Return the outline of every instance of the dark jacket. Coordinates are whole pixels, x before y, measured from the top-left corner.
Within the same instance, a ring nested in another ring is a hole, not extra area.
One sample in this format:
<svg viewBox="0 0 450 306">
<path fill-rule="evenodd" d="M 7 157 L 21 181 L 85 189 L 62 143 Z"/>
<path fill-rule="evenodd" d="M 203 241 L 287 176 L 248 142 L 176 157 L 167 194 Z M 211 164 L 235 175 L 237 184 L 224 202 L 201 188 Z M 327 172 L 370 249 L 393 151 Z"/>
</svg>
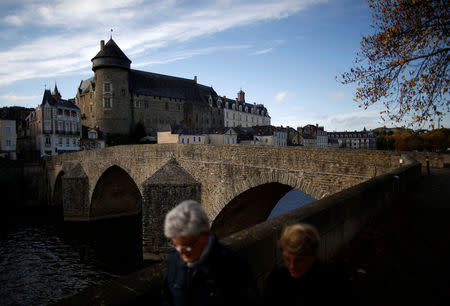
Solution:
<svg viewBox="0 0 450 306">
<path fill-rule="evenodd" d="M 324 264 L 316 260 L 308 272 L 299 279 L 292 278 L 287 268 L 283 266 L 277 268 L 272 271 L 267 280 L 264 292 L 264 305 L 300 305 L 304 306 L 309 305 L 332 305 L 341 300 L 342 294 L 341 288 L 342 282 L 332 267 Z"/>
<path fill-rule="evenodd" d="M 216 305 L 237 305 L 246 304 L 248 297 L 247 293 L 251 282 L 249 269 L 246 262 L 236 253 L 228 247 L 223 245 L 213 237 L 210 251 L 208 257 L 194 267 L 189 268 L 181 258 L 176 250 L 171 251 L 168 257 L 166 270 L 163 278 L 162 297 L 162 305 L 191 306 Z"/>
</svg>

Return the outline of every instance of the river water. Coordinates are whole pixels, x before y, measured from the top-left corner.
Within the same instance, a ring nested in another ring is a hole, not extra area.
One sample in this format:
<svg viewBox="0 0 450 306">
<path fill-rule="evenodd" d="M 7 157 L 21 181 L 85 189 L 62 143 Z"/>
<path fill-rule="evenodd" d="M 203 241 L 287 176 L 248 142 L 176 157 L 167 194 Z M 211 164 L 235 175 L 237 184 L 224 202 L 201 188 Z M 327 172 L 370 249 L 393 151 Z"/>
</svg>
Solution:
<svg viewBox="0 0 450 306">
<path fill-rule="evenodd" d="M 83 224 L 66 224 L 54 222 L 31 222 L 11 223 L 0 228 L 0 305 L 45 305 L 55 302 L 64 297 L 69 296 L 89 287 L 101 284 L 142 267 L 140 246 L 142 240 L 140 224 L 140 216 Z M 279 202 L 270 215 L 269 219 L 315 200 L 304 193 L 294 189 L 290 192 Z"/>
<path fill-rule="evenodd" d="M 17 225 L 9 228 L 2 235 L 0 242 L 0 305 L 46 305 L 67 296 L 78 292 L 87 287 L 101 284 L 118 276 L 119 275 L 100 269 L 93 258 L 83 255 L 86 251 L 85 245 L 74 240 L 69 240 L 57 230 L 56 225 L 36 225 Z"/>
<path fill-rule="evenodd" d="M 55 302 L 64 297 L 72 295 L 88 287 L 99 285 L 142 267 L 140 243 L 143 238 L 137 233 L 141 231 L 137 224 L 138 217 L 104 221 L 86 224 L 72 224 L 52 222 L 30 222 L 12 223 L 0 229 L 0 305 L 45 305 Z"/>
</svg>

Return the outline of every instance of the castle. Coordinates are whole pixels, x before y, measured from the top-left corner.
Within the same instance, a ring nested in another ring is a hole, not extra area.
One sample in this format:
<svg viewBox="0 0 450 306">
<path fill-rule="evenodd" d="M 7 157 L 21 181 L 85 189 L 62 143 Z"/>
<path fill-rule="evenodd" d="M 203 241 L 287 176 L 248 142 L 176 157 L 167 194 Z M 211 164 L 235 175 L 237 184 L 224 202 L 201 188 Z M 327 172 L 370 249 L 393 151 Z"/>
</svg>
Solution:
<svg viewBox="0 0 450 306">
<path fill-rule="evenodd" d="M 130 134 L 138 123 L 144 126 L 147 134 L 154 135 L 159 131 L 170 130 L 171 125 L 181 125 L 191 130 L 205 130 L 222 128 L 226 126 L 224 121 L 227 108 L 243 112 L 264 118 L 265 123 L 270 121 L 267 111 L 262 104 L 248 104 L 242 99 L 231 102 L 225 97 L 220 97 L 212 87 L 198 84 L 196 75 L 193 79 L 188 79 L 130 69 L 131 61 L 111 38 L 106 44 L 101 40 L 99 53 L 91 60 L 94 76 L 86 80 L 81 81 L 76 96 L 76 102 L 81 111 L 83 125 L 93 128 L 97 128 L 106 133 Z M 261 125 L 264 120 L 259 120 Z"/>
</svg>

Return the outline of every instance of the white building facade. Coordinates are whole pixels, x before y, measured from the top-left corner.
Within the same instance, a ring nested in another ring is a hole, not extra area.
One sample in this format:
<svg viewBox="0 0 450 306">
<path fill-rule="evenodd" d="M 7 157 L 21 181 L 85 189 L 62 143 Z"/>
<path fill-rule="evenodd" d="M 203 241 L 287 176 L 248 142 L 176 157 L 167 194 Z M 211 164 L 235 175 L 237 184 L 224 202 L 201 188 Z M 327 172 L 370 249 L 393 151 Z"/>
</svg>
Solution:
<svg viewBox="0 0 450 306">
<path fill-rule="evenodd" d="M 16 132 L 16 120 L 10 120 L 0 119 L 0 157 L 16 160 L 17 159 L 16 150 L 17 135 Z"/>
<path fill-rule="evenodd" d="M 80 109 L 74 103 L 62 99 L 55 85 L 54 93 L 50 93 L 50 90 L 45 90 L 42 103 L 25 119 L 29 122 L 30 134 L 35 144 L 35 149 L 39 152 L 41 156 L 55 155 L 68 152 L 80 151 L 81 127 L 81 116 Z"/>
<path fill-rule="evenodd" d="M 228 99 L 226 97 L 220 98 L 218 102 L 224 107 L 224 123 L 225 127 L 250 127 L 258 125 L 263 126 L 270 125 L 271 119 L 266 108 L 265 108 L 263 104 L 251 104 L 245 102 L 245 94 L 241 89 L 238 93 L 238 96 L 236 100 Z"/>
</svg>

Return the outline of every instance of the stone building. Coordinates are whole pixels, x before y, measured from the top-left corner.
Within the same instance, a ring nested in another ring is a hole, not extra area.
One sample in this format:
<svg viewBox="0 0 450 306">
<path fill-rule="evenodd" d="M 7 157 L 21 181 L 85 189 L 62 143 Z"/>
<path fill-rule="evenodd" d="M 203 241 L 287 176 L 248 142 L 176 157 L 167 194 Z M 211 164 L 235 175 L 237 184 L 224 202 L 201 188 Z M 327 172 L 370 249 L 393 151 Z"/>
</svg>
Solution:
<svg viewBox="0 0 450 306">
<path fill-rule="evenodd" d="M 317 123 L 314 127 L 314 125 L 307 125 L 303 127 L 298 129 L 300 131 L 301 128 L 301 130 L 302 134 L 305 134 L 311 136 L 316 139 L 315 140 L 315 145 L 313 146 L 320 148 L 327 148 L 328 146 L 328 133 L 325 131 L 323 126 L 319 126 Z M 307 139 L 306 142 L 309 142 L 309 144 L 304 146 L 310 146 L 313 142 L 309 141 L 311 138 L 303 136 L 304 140 Z"/>
<path fill-rule="evenodd" d="M 225 127 L 235 127 L 239 126 L 244 127 L 250 127 L 258 125 L 262 126 L 266 126 L 270 125 L 271 119 L 266 108 L 265 108 L 263 104 L 251 104 L 245 102 L 245 93 L 241 89 L 237 95 L 236 100 L 229 99 L 224 96 L 222 100 L 219 97 L 218 103 L 224 107 L 224 117 Z"/>
<path fill-rule="evenodd" d="M 94 76 L 80 83 L 76 97 L 77 104 L 81 110 L 83 125 L 101 130 L 106 134 L 114 133 L 125 134 L 131 133 L 138 122 L 143 124 L 147 134 L 156 136 L 157 131 L 168 131 L 173 124 L 181 125 L 192 131 L 224 127 L 224 114 L 223 105 L 219 104 L 220 98 L 212 87 L 198 84 L 196 75 L 193 79 L 188 79 L 130 69 L 131 61 L 111 38 L 106 44 L 101 40 L 99 53 L 91 60 Z"/>
<path fill-rule="evenodd" d="M 328 132 L 330 139 L 337 139 L 339 148 L 365 149 L 376 150 L 376 137 L 374 133 L 370 131 L 366 131 L 365 128 L 363 131 L 345 132 Z"/>
<path fill-rule="evenodd" d="M 46 89 L 43 96 L 42 103 L 35 110 L 30 113 L 26 119 L 30 137 L 33 143 L 34 149 L 38 151 L 40 156 L 47 155 L 56 155 L 60 153 L 80 151 L 81 125 L 81 116 L 80 109 L 71 101 L 62 99 L 56 85 L 52 93 Z"/>
<path fill-rule="evenodd" d="M 16 160 L 17 159 L 16 150 L 16 121 L 12 120 L 0 119 L 0 157 Z"/>
</svg>

